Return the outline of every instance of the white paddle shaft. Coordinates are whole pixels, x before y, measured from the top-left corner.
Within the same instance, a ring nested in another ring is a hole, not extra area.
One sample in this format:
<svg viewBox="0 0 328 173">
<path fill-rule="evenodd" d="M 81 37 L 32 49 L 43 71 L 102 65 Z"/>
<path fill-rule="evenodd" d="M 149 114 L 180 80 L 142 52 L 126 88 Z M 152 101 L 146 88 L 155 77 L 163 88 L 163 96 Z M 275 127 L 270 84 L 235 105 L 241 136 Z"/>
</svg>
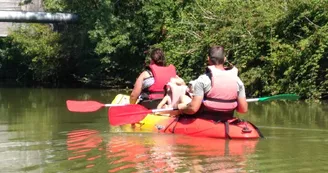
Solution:
<svg viewBox="0 0 328 173">
<path fill-rule="evenodd" d="M 105 107 L 118 106 L 125 106 L 129 104 L 104 104 Z"/>
<path fill-rule="evenodd" d="M 246 99 L 247 102 L 255 102 L 259 101 L 259 98 L 253 98 L 249 99 Z"/>
</svg>

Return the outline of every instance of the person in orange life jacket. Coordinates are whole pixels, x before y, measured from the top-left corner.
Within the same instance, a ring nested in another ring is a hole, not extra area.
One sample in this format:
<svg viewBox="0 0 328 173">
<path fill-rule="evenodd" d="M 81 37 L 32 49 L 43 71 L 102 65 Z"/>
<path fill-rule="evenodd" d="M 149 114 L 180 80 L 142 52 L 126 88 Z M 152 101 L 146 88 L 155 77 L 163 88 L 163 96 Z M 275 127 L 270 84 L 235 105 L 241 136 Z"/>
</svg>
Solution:
<svg viewBox="0 0 328 173">
<path fill-rule="evenodd" d="M 146 69 L 146 70 L 141 73 L 135 82 L 133 90 L 130 96 L 130 104 L 135 104 L 138 99 L 138 104 L 142 105 L 149 109 L 153 109 L 157 107 L 158 104 L 164 96 L 164 85 L 168 83 L 171 77 L 176 77 L 176 70 L 173 65 L 165 66 L 165 58 L 164 53 L 161 49 L 157 48 L 151 51 L 151 58 L 150 65 Z"/>
<path fill-rule="evenodd" d="M 192 95 L 194 88 L 194 86 L 196 82 L 196 80 L 192 80 L 188 82 L 187 86 L 188 86 L 187 94 L 191 99 L 193 95 L 193 93 Z M 237 76 L 238 75 L 238 71 L 237 66 L 236 68 L 233 64 L 229 63 L 231 62 L 225 61 L 230 65 L 225 67 L 224 66 L 225 70 L 229 71 L 233 74 Z"/>
<path fill-rule="evenodd" d="M 191 100 L 190 96 L 186 95 L 188 94 L 188 87 L 185 83 L 180 77 L 176 76 L 175 78 L 171 78 L 170 82 L 166 85 L 165 84 L 165 89 L 166 93 L 165 96 L 162 100 L 158 105 L 157 107 L 158 109 L 163 108 L 171 108 L 176 104 L 185 103 L 183 104 L 188 104 Z"/>
<path fill-rule="evenodd" d="M 214 46 L 209 49 L 208 54 L 208 61 L 209 65 L 207 69 L 207 73 L 199 76 L 195 83 L 192 101 L 188 104 L 179 104 L 174 108 L 178 108 L 180 113 L 185 114 L 195 114 L 201 116 L 209 114 L 211 118 L 219 119 L 224 117 L 225 118 L 233 118 L 233 111 L 236 110 L 240 113 L 246 113 L 248 110 L 248 105 L 246 101 L 245 90 L 244 84 L 236 74 L 226 70 L 223 65 L 226 60 L 223 46 Z"/>
</svg>

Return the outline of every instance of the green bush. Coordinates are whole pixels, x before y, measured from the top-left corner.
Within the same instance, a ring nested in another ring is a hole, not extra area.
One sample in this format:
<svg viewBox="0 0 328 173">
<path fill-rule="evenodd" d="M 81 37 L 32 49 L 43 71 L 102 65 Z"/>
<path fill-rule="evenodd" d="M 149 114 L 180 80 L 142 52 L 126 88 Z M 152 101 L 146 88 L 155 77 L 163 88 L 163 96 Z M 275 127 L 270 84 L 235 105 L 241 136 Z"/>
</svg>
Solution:
<svg viewBox="0 0 328 173">
<path fill-rule="evenodd" d="M 26 82 L 53 83 L 60 85 L 75 82 L 86 86 L 107 87 L 131 85 L 142 70 L 150 49 L 156 47 L 164 48 L 168 62 L 173 64 L 177 67 L 179 75 L 188 81 L 195 78 L 204 71 L 206 64 L 206 52 L 210 45 L 222 45 L 226 47 L 228 60 L 238 67 L 240 76 L 246 87 L 247 95 L 251 97 L 277 94 L 282 93 L 293 93 L 300 94 L 303 98 L 318 99 L 326 99 L 328 94 L 327 69 L 328 63 L 327 54 L 328 34 L 327 30 L 328 12 L 328 1 L 318 0 L 281 0 L 243 1 L 181 0 L 177 1 L 173 0 L 113 1 L 109 0 L 97 1 L 88 1 L 44 0 L 45 10 L 52 11 L 61 11 L 77 13 L 81 18 L 78 24 L 69 25 L 61 24 L 57 30 L 51 31 L 48 25 L 31 25 L 16 31 L 2 44 L 0 54 L 3 62 L 10 59 L 11 67 L 16 66 L 22 69 L 16 77 L 19 81 L 24 78 Z M 5 71 L 8 66 L 0 69 Z"/>
</svg>

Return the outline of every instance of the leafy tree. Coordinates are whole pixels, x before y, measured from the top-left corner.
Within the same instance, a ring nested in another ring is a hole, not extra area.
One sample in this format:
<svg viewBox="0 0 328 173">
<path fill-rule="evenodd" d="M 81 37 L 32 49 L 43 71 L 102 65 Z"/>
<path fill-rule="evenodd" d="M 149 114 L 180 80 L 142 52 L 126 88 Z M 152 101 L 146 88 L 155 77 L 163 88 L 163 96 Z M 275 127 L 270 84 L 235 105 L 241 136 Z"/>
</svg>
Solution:
<svg viewBox="0 0 328 173">
<path fill-rule="evenodd" d="M 222 45 L 226 47 L 228 60 L 238 67 L 240 76 L 245 83 L 247 95 L 252 97 L 282 93 L 297 93 L 305 98 L 318 99 L 323 99 L 328 97 L 327 48 L 327 38 L 328 2 L 321 0 L 276 0 L 247 1 L 181 0 L 156 0 L 128 1 L 98 0 L 94 1 L 84 0 L 77 1 L 57 0 L 44 0 L 44 7 L 46 11 L 58 11 L 76 13 L 81 17 L 79 23 L 70 25 L 64 23 L 53 25 L 52 29 L 47 25 L 26 25 L 13 33 L 8 39 L 2 40 L 0 55 L 3 66 L 0 70 L 0 74 L 4 74 L 5 70 L 17 67 L 16 75 L 11 76 L 24 83 L 33 83 L 61 85 L 66 84 L 74 86 L 73 82 L 83 86 L 106 87 L 118 87 L 131 86 L 147 61 L 149 50 L 156 46 L 164 49 L 168 62 L 174 64 L 177 68 L 180 76 L 188 81 L 195 78 L 204 71 L 206 64 L 206 52 L 210 45 Z"/>
</svg>

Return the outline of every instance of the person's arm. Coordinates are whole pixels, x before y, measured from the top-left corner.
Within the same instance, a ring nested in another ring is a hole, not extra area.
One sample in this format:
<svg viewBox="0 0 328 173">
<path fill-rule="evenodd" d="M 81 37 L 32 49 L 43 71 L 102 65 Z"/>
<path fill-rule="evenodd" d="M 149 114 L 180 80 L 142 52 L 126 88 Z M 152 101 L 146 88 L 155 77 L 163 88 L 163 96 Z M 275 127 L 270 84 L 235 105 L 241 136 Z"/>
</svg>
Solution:
<svg viewBox="0 0 328 173">
<path fill-rule="evenodd" d="M 245 88 L 243 83 L 238 77 L 238 81 L 239 91 L 237 101 L 238 105 L 237 106 L 236 111 L 240 113 L 247 113 L 248 111 L 248 104 L 246 100 Z"/>
<path fill-rule="evenodd" d="M 145 71 L 141 73 L 137 79 L 135 83 L 134 87 L 130 96 L 130 104 L 134 104 L 136 103 L 138 98 L 141 93 L 142 89 L 142 83 L 145 77 L 145 75 L 147 72 L 145 72 Z"/>
<path fill-rule="evenodd" d="M 238 105 L 236 109 L 238 111 L 236 112 L 243 113 L 247 113 L 248 111 L 248 103 L 246 101 L 246 97 L 238 97 L 237 101 Z"/>
<path fill-rule="evenodd" d="M 203 96 L 195 96 L 193 97 L 191 102 L 187 104 L 183 103 L 178 104 L 177 108 L 179 109 L 181 113 L 188 114 L 194 114 L 198 111 L 201 106 L 203 100 Z"/>
<path fill-rule="evenodd" d="M 179 99 L 179 103 L 182 103 L 187 104 L 191 102 L 192 98 L 185 94 L 186 95 L 182 95 Z"/>
<path fill-rule="evenodd" d="M 165 96 L 158 105 L 157 108 L 158 109 L 164 108 L 163 107 L 168 101 L 169 96 Z"/>
</svg>

